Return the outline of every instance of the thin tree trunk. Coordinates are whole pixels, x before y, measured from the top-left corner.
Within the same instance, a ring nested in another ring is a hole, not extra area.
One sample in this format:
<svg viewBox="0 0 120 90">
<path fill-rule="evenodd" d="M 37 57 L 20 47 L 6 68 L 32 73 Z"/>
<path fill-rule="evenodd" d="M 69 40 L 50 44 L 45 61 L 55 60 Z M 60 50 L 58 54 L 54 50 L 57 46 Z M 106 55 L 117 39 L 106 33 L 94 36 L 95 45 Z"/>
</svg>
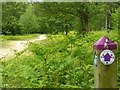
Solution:
<svg viewBox="0 0 120 90">
<path fill-rule="evenodd" d="M 110 19 L 109 14 L 106 14 L 105 21 L 105 28 L 107 33 L 109 33 L 110 23 Z"/>
<path fill-rule="evenodd" d="M 66 29 L 66 35 L 68 35 L 68 31 Z"/>
<path fill-rule="evenodd" d="M 107 21 L 108 23 L 107 19 L 107 15 L 106 14 L 105 21 L 105 29 L 107 29 L 107 24 L 108 26 Z"/>
</svg>

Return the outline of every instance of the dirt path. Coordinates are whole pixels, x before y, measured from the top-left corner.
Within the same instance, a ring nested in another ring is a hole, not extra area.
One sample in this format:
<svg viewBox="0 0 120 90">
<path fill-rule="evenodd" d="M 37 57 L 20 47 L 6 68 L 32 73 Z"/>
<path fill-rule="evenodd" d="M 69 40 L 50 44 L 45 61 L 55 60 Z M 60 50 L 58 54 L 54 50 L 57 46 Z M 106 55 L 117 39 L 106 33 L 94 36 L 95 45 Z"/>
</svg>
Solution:
<svg viewBox="0 0 120 90">
<path fill-rule="evenodd" d="M 46 35 L 40 35 L 38 39 L 36 39 L 25 41 L 9 41 L 7 44 L 7 46 L 4 46 L 0 47 L 0 59 L 1 59 L 5 57 L 9 57 L 8 58 L 12 56 L 14 56 L 15 52 L 19 52 L 25 50 L 23 49 L 27 48 L 27 45 L 26 44 L 30 42 L 34 42 L 39 40 L 43 40 L 46 39 Z"/>
</svg>

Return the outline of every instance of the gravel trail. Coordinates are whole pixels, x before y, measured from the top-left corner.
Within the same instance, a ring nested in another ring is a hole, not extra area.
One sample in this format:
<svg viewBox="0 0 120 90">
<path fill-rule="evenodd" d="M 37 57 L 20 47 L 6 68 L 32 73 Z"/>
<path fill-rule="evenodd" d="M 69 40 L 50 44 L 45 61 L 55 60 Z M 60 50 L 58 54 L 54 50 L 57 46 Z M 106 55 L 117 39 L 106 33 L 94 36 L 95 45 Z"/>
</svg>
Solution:
<svg viewBox="0 0 120 90">
<path fill-rule="evenodd" d="M 47 38 L 46 35 L 40 35 L 38 39 L 34 39 L 25 41 L 10 41 L 9 44 L 8 42 L 6 47 L 2 45 L 2 47 L 0 47 L 0 59 L 7 57 L 10 58 L 8 57 L 14 56 L 16 52 L 18 52 L 22 51 L 27 48 L 27 45 L 26 44 L 30 42 L 34 42 L 39 40 L 43 40 Z"/>
</svg>

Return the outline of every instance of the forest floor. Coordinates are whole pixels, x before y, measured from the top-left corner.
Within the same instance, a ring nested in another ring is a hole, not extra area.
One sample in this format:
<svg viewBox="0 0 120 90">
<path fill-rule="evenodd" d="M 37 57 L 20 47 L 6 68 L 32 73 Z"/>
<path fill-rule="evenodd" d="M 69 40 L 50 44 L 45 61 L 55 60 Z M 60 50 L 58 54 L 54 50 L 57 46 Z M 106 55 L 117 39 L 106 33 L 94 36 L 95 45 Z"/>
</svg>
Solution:
<svg viewBox="0 0 120 90">
<path fill-rule="evenodd" d="M 6 60 L 10 58 L 10 57 L 15 55 L 15 53 L 17 53 L 26 49 L 27 47 L 27 43 L 32 42 L 33 42 L 46 39 L 47 38 L 46 35 L 39 35 L 39 38 L 38 39 L 24 40 L 25 41 L 19 40 L 21 41 L 16 40 L 12 41 L 14 40 L 10 41 L 8 41 L 4 44 L 6 45 L 2 44 L 2 47 L 0 47 L 0 59 Z"/>
</svg>

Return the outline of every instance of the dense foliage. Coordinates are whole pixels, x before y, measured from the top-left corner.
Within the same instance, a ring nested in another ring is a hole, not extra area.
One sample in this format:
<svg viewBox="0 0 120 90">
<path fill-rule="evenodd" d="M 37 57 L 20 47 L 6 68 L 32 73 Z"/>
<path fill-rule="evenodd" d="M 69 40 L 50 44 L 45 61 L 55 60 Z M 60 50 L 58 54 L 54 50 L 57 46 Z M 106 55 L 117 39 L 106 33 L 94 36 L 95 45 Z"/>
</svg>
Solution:
<svg viewBox="0 0 120 90">
<path fill-rule="evenodd" d="M 41 2 L 33 3 L 15 2 L 7 2 L 2 4 L 2 24 L 3 22 L 2 29 L 2 33 L 7 35 L 11 34 L 12 35 L 21 34 L 40 33 L 51 33 L 56 34 L 59 32 L 66 32 L 66 36 L 71 30 L 75 30 L 79 33 L 81 33 L 83 31 L 89 31 L 102 30 L 103 28 L 108 29 L 112 29 L 117 30 L 118 24 L 118 3 L 116 2 L 112 3 L 106 2 L 107 3 L 93 2 L 89 3 L 81 2 L 65 2 L 67 3 L 61 2 Z"/>
<path fill-rule="evenodd" d="M 96 31 L 85 34 L 87 35 L 80 34 L 82 35 L 77 35 L 73 34 L 74 32 L 67 36 L 63 35 L 49 35 L 47 40 L 38 42 L 32 43 L 29 44 L 29 48 L 27 49 L 28 53 L 16 54 L 17 56 L 9 61 L 1 63 L 3 64 L 3 87 L 22 88 L 22 87 L 27 88 L 93 88 L 94 81 L 93 80 L 94 75 L 93 72 L 93 44 L 100 38 L 104 35 L 108 36 L 111 39 L 115 42 L 118 43 L 118 35 L 116 31 L 114 31 L 116 30 L 112 31 L 108 34 L 104 34 L 104 31 Z M 120 82 L 120 72 L 118 72 L 118 82 Z M 117 69 L 120 69 L 120 65 L 119 63 L 119 68 Z M 120 86 L 120 83 L 117 84 Z M 26 51 L 27 50 L 23 51 L 26 52 Z"/>
<path fill-rule="evenodd" d="M 2 3 L 2 33 L 5 34 L 9 35 L 10 34 L 14 35 L 19 34 L 21 34 L 21 27 L 19 23 L 19 20 L 21 16 L 25 11 L 25 4 L 24 3 L 16 2 L 18 3 L 6 2 L 4 3 Z"/>
</svg>

